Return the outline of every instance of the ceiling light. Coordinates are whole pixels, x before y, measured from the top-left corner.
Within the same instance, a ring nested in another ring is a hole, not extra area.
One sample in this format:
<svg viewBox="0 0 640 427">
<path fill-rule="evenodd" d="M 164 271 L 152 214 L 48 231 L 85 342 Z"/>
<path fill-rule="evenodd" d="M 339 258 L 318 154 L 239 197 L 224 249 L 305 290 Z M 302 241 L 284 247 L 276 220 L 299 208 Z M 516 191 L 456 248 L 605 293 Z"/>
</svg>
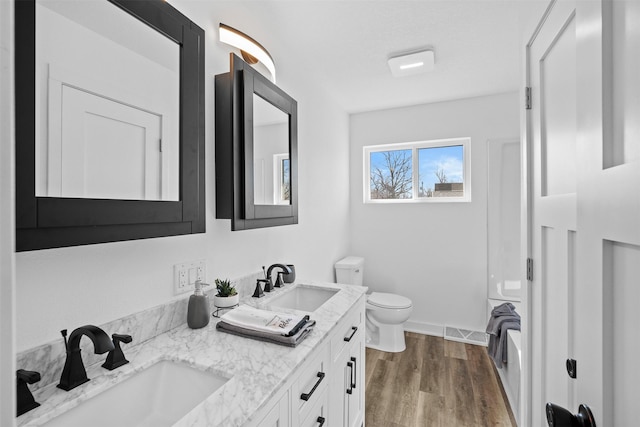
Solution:
<svg viewBox="0 0 640 427">
<path fill-rule="evenodd" d="M 433 49 L 420 51 L 396 56 L 389 58 L 388 63 L 394 77 L 398 77 L 422 73 L 434 70 L 435 57 Z"/>
<path fill-rule="evenodd" d="M 219 35 L 220 41 L 235 47 L 240 50 L 243 58 L 246 62 L 253 65 L 259 62 L 268 70 L 271 75 L 271 79 L 275 84 L 276 78 L 276 74 L 275 65 L 271 56 L 263 46 L 251 37 L 240 31 L 224 24 L 220 22 L 219 27 Z"/>
</svg>

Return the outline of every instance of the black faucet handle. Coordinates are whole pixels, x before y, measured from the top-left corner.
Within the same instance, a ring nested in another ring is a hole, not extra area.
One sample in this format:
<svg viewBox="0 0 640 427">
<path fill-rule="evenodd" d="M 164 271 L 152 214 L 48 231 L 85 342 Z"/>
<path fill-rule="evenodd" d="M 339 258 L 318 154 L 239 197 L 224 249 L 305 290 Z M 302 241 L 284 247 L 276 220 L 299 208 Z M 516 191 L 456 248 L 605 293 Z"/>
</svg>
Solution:
<svg viewBox="0 0 640 427">
<path fill-rule="evenodd" d="M 117 341 L 118 342 L 131 343 L 132 341 L 132 337 L 131 335 L 123 334 L 112 334 L 112 338 L 115 347 Z"/>
<path fill-rule="evenodd" d="M 41 405 L 36 402 L 32 394 L 27 385 L 28 384 L 32 384 L 40 381 L 41 377 L 40 373 L 35 371 L 29 371 L 22 369 L 16 371 L 16 399 L 17 407 L 16 409 L 17 417 Z"/>
<path fill-rule="evenodd" d="M 257 298 L 264 297 L 264 292 L 261 283 L 264 283 L 269 282 L 265 279 L 257 279 L 256 286 L 256 287 L 252 296 L 252 297 Z"/>
<path fill-rule="evenodd" d="M 22 369 L 20 369 L 16 371 L 16 375 L 17 379 L 25 382 L 29 384 L 33 384 L 41 380 L 41 376 L 39 372 L 33 371 L 29 371 Z"/>
<path fill-rule="evenodd" d="M 284 273 L 283 271 L 279 271 L 277 274 L 277 278 L 276 282 L 274 286 L 277 288 L 283 287 L 284 286 L 284 282 L 283 277 Z"/>
<path fill-rule="evenodd" d="M 102 367 L 109 370 L 113 370 L 129 362 L 125 357 L 120 345 L 121 342 L 128 343 L 132 342 L 132 338 L 131 335 L 121 334 L 112 334 L 112 338 L 114 349 L 109 352 L 105 362 Z"/>
</svg>

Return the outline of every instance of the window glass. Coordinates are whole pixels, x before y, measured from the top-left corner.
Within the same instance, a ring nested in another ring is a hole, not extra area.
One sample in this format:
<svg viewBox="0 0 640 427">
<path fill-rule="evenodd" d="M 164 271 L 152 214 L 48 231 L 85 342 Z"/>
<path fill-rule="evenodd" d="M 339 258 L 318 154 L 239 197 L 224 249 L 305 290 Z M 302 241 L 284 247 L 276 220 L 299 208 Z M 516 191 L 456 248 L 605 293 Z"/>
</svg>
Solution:
<svg viewBox="0 0 640 427">
<path fill-rule="evenodd" d="M 371 199 L 408 199 L 412 198 L 412 190 L 413 186 L 412 179 L 412 150 L 390 150 L 388 151 L 376 151 L 370 153 L 370 195 Z"/>
<path fill-rule="evenodd" d="M 462 144 L 453 146 L 422 148 L 418 149 L 418 155 L 419 173 L 418 180 L 419 184 L 418 197 L 462 197 L 464 194 L 464 171 L 463 148 Z"/>
</svg>

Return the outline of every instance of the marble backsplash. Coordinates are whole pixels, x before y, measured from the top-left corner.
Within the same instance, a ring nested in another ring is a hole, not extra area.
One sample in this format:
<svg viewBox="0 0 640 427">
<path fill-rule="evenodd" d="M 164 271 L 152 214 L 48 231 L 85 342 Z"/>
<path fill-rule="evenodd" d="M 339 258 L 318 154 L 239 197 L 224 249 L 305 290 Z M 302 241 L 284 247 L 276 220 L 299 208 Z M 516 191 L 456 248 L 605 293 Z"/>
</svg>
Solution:
<svg viewBox="0 0 640 427">
<path fill-rule="evenodd" d="M 189 294 L 185 294 L 184 298 L 172 301 L 98 326 L 109 335 L 114 333 L 131 335 L 134 341 L 130 344 L 122 344 L 122 348 L 126 358 L 127 349 L 157 336 L 186 323 Z M 42 380 L 28 387 L 33 391 L 51 384 L 59 382 L 66 356 L 66 352 L 62 336 L 58 339 L 23 352 L 17 353 L 16 368 L 39 372 Z M 241 298 L 252 295 L 255 288 L 256 280 L 265 276 L 262 271 L 232 280 Z M 98 363 L 103 364 L 107 354 L 97 355 L 93 353 L 93 345 L 89 339 L 85 338 L 81 340 L 82 355 L 85 367 Z M 216 293 L 213 282 L 211 288 L 204 288 L 210 299 L 211 309 L 213 313 L 213 297 Z M 68 329 L 69 335 L 74 329 Z"/>
</svg>

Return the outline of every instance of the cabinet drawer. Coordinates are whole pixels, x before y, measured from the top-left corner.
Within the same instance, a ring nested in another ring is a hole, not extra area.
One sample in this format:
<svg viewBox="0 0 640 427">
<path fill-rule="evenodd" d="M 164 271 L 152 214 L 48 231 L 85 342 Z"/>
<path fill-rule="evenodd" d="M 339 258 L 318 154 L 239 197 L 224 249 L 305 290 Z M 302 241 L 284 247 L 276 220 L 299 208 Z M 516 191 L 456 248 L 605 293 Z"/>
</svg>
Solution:
<svg viewBox="0 0 640 427">
<path fill-rule="evenodd" d="M 305 419 L 309 411 L 315 404 L 326 389 L 329 378 L 329 350 L 328 346 L 324 345 L 319 349 L 319 353 L 308 363 L 304 366 L 293 387 L 293 410 L 298 412 L 298 419 Z"/>
<path fill-rule="evenodd" d="M 355 310 L 339 323 L 336 329 L 336 332 L 331 341 L 331 358 L 334 362 L 338 358 L 343 349 L 359 336 L 364 333 L 364 307 L 359 310 Z"/>
</svg>

